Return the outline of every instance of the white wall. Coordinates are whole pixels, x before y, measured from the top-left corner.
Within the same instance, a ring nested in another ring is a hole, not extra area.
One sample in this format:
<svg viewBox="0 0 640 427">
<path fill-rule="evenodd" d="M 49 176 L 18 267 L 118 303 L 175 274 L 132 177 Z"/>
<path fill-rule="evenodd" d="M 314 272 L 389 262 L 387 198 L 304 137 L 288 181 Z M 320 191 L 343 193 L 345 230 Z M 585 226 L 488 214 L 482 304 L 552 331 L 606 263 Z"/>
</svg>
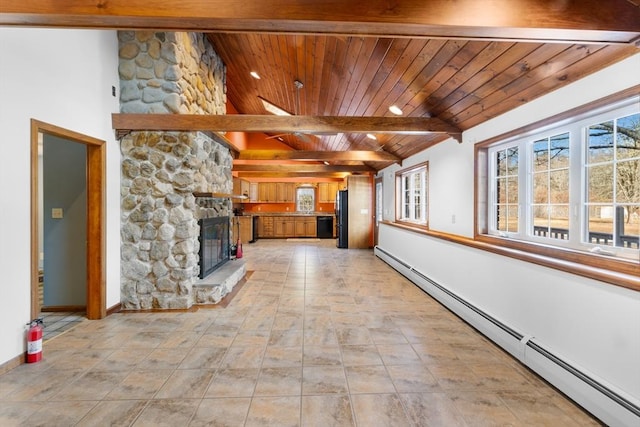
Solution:
<svg viewBox="0 0 640 427">
<path fill-rule="evenodd" d="M 578 366 L 640 405 L 640 293 L 570 274 L 428 237 L 382 224 L 379 236 L 379 246 L 523 334 L 533 336 L 548 349 Z M 463 145 L 450 140 L 406 160 L 403 168 L 429 159 L 430 186 L 429 191 L 430 229 L 471 237 L 473 233 L 474 143 L 569 109 L 640 83 L 640 53 L 601 72 L 586 78 L 463 133 Z M 385 218 L 392 220 L 394 193 L 393 173 L 401 167 L 395 166 L 382 170 L 384 190 Z M 454 213 L 457 221 L 452 223 Z"/>
<path fill-rule="evenodd" d="M 0 365 L 25 352 L 24 326 L 30 318 L 30 118 L 35 119 L 106 141 L 107 147 L 107 260 L 107 308 L 116 304 L 120 301 L 119 281 L 120 259 L 119 223 L 120 151 L 111 126 L 111 113 L 118 112 L 119 105 L 118 98 L 111 95 L 111 86 L 119 88 L 117 33 L 112 31 L 0 28 L 0 135 L 3 161 L 0 170 L 0 275 Z"/>
</svg>

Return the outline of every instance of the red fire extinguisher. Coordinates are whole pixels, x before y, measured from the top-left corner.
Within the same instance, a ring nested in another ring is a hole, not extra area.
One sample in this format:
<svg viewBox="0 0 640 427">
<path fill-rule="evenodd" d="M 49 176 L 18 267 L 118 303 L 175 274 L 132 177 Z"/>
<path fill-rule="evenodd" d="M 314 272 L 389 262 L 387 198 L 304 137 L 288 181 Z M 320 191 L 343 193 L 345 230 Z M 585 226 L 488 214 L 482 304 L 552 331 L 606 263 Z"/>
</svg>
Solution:
<svg viewBox="0 0 640 427">
<path fill-rule="evenodd" d="M 239 259 L 243 257 L 242 244 L 240 236 L 240 225 L 239 220 L 238 218 L 236 222 L 237 224 L 237 229 L 238 231 L 237 236 L 238 236 L 236 248 L 236 258 Z"/>
<path fill-rule="evenodd" d="M 42 352 L 43 320 L 40 318 L 31 321 L 28 325 L 30 326 L 27 335 L 27 350 L 26 363 L 34 363 L 40 361 L 42 358 Z"/>
</svg>

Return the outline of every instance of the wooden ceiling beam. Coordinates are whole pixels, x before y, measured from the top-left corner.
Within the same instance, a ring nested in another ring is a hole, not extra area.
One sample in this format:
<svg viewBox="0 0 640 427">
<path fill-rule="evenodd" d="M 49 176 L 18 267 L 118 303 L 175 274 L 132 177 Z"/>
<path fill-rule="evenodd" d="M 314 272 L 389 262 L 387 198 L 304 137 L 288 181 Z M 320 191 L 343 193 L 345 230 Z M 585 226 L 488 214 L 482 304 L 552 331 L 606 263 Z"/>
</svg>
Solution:
<svg viewBox="0 0 640 427">
<path fill-rule="evenodd" d="M 234 164 L 232 168 L 233 172 L 311 172 L 315 173 L 330 172 L 335 172 L 364 173 L 375 172 L 374 169 L 366 165 L 328 165 L 316 164 L 301 163 L 297 164 Z"/>
<path fill-rule="evenodd" d="M 342 179 L 351 174 L 347 172 L 289 172 L 283 171 L 281 172 L 240 172 L 237 174 L 239 178 L 266 178 L 270 179 L 277 178 L 331 178 Z"/>
<path fill-rule="evenodd" d="M 400 159 L 389 153 L 382 151 L 305 151 L 265 150 L 245 150 L 240 152 L 237 160 L 273 160 L 277 161 L 286 160 L 304 160 L 327 161 L 352 161 L 375 162 L 392 162 L 390 163 L 400 162 Z"/>
<path fill-rule="evenodd" d="M 221 115 L 167 114 L 117 114 L 112 114 L 112 125 L 119 135 L 127 131 L 195 131 L 240 132 L 289 133 L 324 134 L 347 133 L 408 134 L 418 135 L 422 134 L 443 133 L 448 134 L 459 140 L 461 133 L 460 129 L 436 118 L 414 117 L 369 117 L 301 116 L 251 115 L 239 114 Z"/>
<path fill-rule="evenodd" d="M 547 2 L 518 2 L 511 0 L 460 0 L 453 2 L 437 0 L 407 0 L 392 2 L 385 0 L 346 0 L 323 2 L 264 0 L 200 0 L 180 2 L 173 0 L 116 0 L 102 1 L 88 0 L 46 1 L 3 0 L 0 4 L 0 25 L 82 28 L 99 28 L 202 31 L 288 33 L 388 36 L 464 38 L 469 39 L 530 41 L 568 41 L 588 43 L 637 43 L 640 32 L 640 8 L 627 0 L 610 0 L 604 5 L 600 0 L 588 0 L 561 2 L 561 6 L 554 7 Z"/>
</svg>

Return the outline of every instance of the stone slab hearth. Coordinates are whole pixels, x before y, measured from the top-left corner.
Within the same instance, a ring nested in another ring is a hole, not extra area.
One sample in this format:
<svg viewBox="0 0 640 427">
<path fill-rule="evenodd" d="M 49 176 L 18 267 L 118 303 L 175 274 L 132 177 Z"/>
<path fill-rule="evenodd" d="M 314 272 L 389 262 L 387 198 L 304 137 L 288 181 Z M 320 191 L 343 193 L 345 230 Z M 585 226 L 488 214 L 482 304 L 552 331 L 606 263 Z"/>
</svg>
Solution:
<svg viewBox="0 0 640 427">
<path fill-rule="evenodd" d="M 232 291 L 234 286 L 240 282 L 246 274 L 246 265 L 244 259 L 235 259 L 227 262 L 208 276 L 203 279 L 196 281 L 193 285 L 194 305 L 203 304 L 217 304 L 228 294 Z"/>
</svg>

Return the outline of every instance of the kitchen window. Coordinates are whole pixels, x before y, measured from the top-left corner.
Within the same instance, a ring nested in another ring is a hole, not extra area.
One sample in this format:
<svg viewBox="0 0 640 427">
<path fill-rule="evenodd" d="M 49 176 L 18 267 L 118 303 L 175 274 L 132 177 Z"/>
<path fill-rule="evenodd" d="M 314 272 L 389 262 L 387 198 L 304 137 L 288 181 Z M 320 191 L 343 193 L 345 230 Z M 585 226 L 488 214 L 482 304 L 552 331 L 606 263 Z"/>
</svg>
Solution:
<svg viewBox="0 0 640 427">
<path fill-rule="evenodd" d="M 315 189 L 312 187 L 298 187 L 296 190 L 296 211 L 299 212 L 309 213 L 315 211 Z"/>
<path fill-rule="evenodd" d="M 403 170 L 396 172 L 397 200 L 397 208 L 396 221 L 401 222 L 405 222 L 426 228 L 428 224 L 428 162 L 419 165 L 410 169 Z"/>
</svg>

